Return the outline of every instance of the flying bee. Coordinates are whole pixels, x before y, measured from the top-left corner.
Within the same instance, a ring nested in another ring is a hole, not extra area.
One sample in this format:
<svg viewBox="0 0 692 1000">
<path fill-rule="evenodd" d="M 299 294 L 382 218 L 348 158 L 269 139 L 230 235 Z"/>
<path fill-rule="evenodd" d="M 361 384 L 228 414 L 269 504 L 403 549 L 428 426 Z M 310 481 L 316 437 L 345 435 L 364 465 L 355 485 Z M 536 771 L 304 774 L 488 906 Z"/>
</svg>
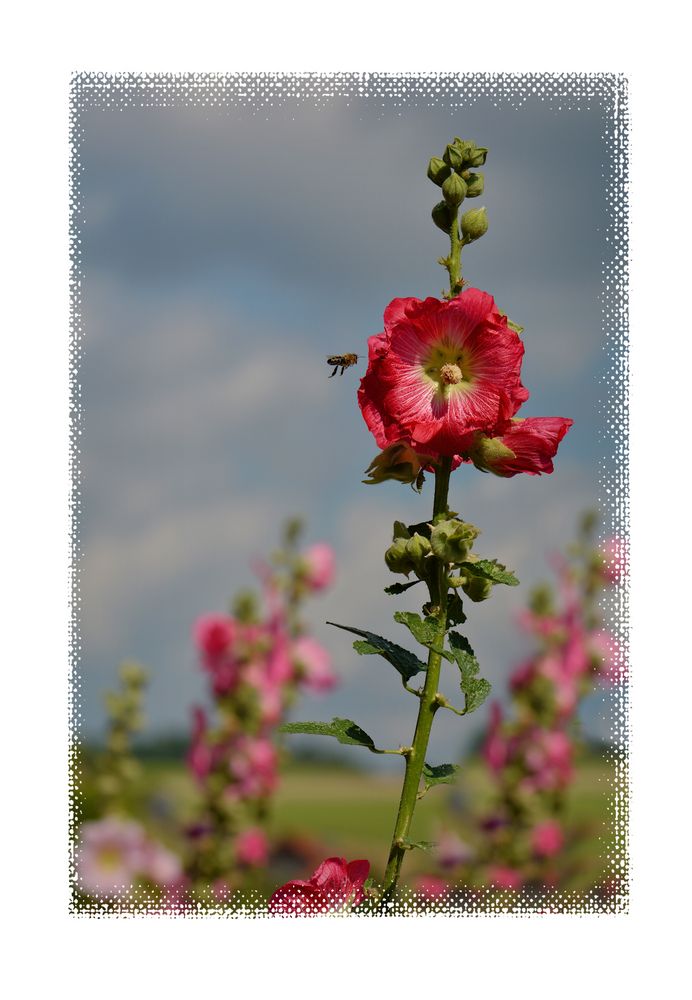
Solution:
<svg viewBox="0 0 692 1000">
<path fill-rule="evenodd" d="M 331 355 L 327 357 L 327 363 L 335 367 L 329 378 L 333 378 L 339 368 L 341 368 L 340 375 L 343 375 L 345 369 L 355 365 L 358 361 L 358 355 L 353 353 L 349 353 L 341 355 Z"/>
</svg>

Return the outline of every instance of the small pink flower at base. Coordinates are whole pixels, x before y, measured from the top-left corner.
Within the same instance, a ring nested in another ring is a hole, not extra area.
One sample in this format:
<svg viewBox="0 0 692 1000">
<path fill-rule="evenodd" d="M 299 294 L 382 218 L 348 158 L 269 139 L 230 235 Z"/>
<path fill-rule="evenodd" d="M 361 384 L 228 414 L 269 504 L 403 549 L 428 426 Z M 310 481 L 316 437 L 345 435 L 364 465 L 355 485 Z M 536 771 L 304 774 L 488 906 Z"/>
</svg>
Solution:
<svg viewBox="0 0 692 1000">
<path fill-rule="evenodd" d="M 561 825 L 554 821 L 548 820 L 537 825 L 531 832 L 531 846 L 534 853 L 538 856 L 544 858 L 549 858 L 554 856 L 560 852 L 564 843 L 564 838 Z"/>
<path fill-rule="evenodd" d="M 315 640 L 310 637 L 303 636 L 294 641 L 292 648 L 292 655 L 298 669 L 301 679 L 309 689 L 319 692 L 331 690 L 338 682 L 331 669 L 331 659 L 329 653 Z"/>
<path fill-rule="evenodd" d="M 80 830 L 80 843 L 77 856 L 78 885 L 88 894 L 98 896 L 111 896 L 130 889 L 144 865 L 147 840 L 144 829 L 137 823 L 113 817 L 107 817 L 101 820 L 84 823 Z"/>
<path fill-rule="evenodd" d="M 434 875 L 421 875 L 414 880 L 413 887 L 416 894 L 421 896 L 428 901 L 434 901 L 442 899 L 448 892 L 450 887 L 446 881 Z"/>
<path fill-rule="evenodd" d="M 434 457 L 463 455 L 476 431 L 489 432 L 499 423 L 512 417 L 529 395 L 519 380 L 524 347 L 518 335 L 508 327 L 506 317 L 499 313 L 491 296 L 471 287 L 452 300 L 404 298 L 393 300 L 384 312 L 384 332 L 369 339 L 369 364 L 357 395 L 363 416 L 380 449 L 403 440 L 417 451 Z"/>
<path fill-rule="evenodd" d="M 499 889 L 516 891 L 522 888 L 523 882 L 523 877 L 520 872 L 506 866 L 495 866 L 488 871 L 487 881 L 489 885 Z"/>
<path fill-rule="evenodd" d="M 239 833 L 235 840 L 235 852 L 238 863 L 247 867 L 259 867 L 266 866 L 269 855 L 269 844 L 265 833 L 259 828 L 249 828 Z"/>
<path fill-rule="evenodd" d="M 327 543 L 316 543 L 308 548 L 303 554 L 302 558 L 304 565 L 304 580 L 309 589 L 315 592 L 322 591 L 332 584 L 335 573 L 335 556 L 332 548 Z"/>
<path fill-rule="evenodd" d="M 478 469 L 506 478 L 522 473 L 533 475 L 550 474 L 554 468 L 552 460 L 556 455 L 559 444 L 573 423 L 571 419 L 559 417 L 536 417 L 522 419 L 516 418 L 506 424 L 502 431 L 491 436 L 478 435 L 467 453 Z"/>
<path fill-rule="evenodd" d="M 365 897 L 364 884 L 370 871 L 370 863 L 365 860 L 358 860 L 347 863 L 344 858 L 333 857 L 325 860 L 314 873 L 310 880 L 292 880 L 275 891 L 269 901 L 269 911 L 276 914 L 313 915 L 332 911 L 339 912 L 347 912 L 361 903 Z"/>
</svg>

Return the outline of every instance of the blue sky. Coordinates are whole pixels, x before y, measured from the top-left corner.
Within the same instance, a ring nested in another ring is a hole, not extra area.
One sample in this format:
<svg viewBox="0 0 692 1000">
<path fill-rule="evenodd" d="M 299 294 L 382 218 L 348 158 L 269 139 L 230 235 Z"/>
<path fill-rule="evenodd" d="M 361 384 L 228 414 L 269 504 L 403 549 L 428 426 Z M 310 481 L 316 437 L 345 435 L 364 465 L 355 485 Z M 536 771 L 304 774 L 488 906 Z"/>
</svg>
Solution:
<svg viewBox="0 0 692 1000">
<path fill-rule="evenodd" d="M 484 531 L 476 548 L 511 565 L 525 585 L 546 576 L 545 557 L 571 536 L 579 512 L 598 503 L 598 464 L 612 451 L 604 431 L 602 377 L 608 365 L 599 297 L 608 213 L 603 173 L 607 155 L 598 103 L 567 111 L 536 97 L 518 109 L 480 97 L 467 107 L 415 107 L 365 98 L 312 104 L 300 101 L 255 113 L 251 107 L 83 111 L 81 150 L 84 350 L 80 375 L 84 401 L 81 595 L 83 652 L 80 668 L 86 733 L 97 733 L 103 722 L 102 698 L 121 659 L 135 657 L 153 673 L 147 709 L 152 733 L 185 730 L 190 702 L 204 698 L 189 628 L 199 612 L 224 608 L 235 590 L 248 582 L 252 557 L 273 547 L 284 516 L 304 514 L 311 539 L 333 543 L 340 560 L 337 586 L 311 606 L 311 622 L 334 659 L 343 684 L 327 698 L 302 700 L 298 717 L 352 716 L 383 745 L 405 742 L 412 730 L 415 705 L 384 662 L 354 656 L 348 638 L 322 624 L 330 618 L 407 639 L 390 614 L 416 602 L 386 597 L 381 590 L 390 580 L 382 559 L 394 518 L 410 522 L 425 518 L 432 501 L 430 488 L 420 498 L 399 483 L 365 488 L 361 474 L 377 450 L 355 403 L 362 366 L 330 381 L 323 356 L 334 351 L 365 352 L 367 337 L 381 330 L 383 308 L 396 295 L 439 295 L 446 275 L 435 259 L 446 252 L 446 240 L 428 216 L 440 193 L 425 177 L 426 163 L 456 134 L 490 147 L 485 173 L 490 232 L 465 254 L 464 275 L 525 327 L 523 378 L 532 395 L 521 414 L 571 416 L 576 423 L 563 442 L 553 476 L 500 479 L 464 469 L 453 478 L 452 506 Z M 528 586 L 496 591 L 493 600 L 472 608 L 466 632 L 497 691 L 526 646 L 511 619 L 528 595 Z M 445 719 L 435 728 L 433 756 L 449 756 L 486 720 L 484 709 L 468 720 Z M 606 736 L 603 702 L 597 697 L 584 717 L 587 730 Z"/>
</svg>

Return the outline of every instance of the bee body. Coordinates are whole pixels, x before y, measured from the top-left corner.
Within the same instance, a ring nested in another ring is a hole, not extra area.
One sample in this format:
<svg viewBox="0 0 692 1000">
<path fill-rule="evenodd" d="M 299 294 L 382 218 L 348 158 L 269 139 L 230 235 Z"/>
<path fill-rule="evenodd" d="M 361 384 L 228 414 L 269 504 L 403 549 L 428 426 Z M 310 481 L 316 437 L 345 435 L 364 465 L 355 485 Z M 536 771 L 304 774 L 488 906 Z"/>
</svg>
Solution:
<svg viewBox="0 0 692 1000">
<path fill-rule="evenodd" d="M 353 353 L 349 353 L 341 355 L 331 355 L 327 357 L 327 363 L 335 368 L 329 377 L 332 378 L 340 367 L 340 375 L 343 375 L 345 369 L 350 367 L 356 364 L 358 360 L 358 355 Z"/>
</svg>

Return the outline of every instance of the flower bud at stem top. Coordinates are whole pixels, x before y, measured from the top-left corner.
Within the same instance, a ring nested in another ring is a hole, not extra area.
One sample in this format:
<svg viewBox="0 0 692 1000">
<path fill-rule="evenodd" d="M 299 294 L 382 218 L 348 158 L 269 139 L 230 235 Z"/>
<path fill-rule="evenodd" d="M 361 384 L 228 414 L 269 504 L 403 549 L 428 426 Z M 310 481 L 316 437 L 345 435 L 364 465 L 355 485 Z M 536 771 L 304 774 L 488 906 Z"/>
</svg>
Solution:
<svg viewBox="0 0 692 1000">
<path fill-rule="evenodd" d="M 463 166 L 463 154 L 459 147 L 453 144 L 448 144 L 442 158 L 446 164 L 452 168 L 461 170 Z"/>
<path fill-rule="evenodd" d="M 445 202 L 451 207 L 455 208 L 459 206 L 466 196 L 467 186 L 464 180 L 457 174 L 453 172 L 442 185 L 442 191 Z"/>
<path fill-rule="evenodd" d="M 429 179 L 440 187 L 451 174 L 451 169 L 440 157 L 432 157 L 429 162 L 427 173 Z"/>
<path fill-rule="evenodd" d="M 485 207 L 481 207 L 483 208 L 470 210 L 464 213 L 461 219 L 461 230 L 462 236 L 467 243 L 474 241 L 482 237 L 488 231 L 488 220 Z"/>
</svg>

